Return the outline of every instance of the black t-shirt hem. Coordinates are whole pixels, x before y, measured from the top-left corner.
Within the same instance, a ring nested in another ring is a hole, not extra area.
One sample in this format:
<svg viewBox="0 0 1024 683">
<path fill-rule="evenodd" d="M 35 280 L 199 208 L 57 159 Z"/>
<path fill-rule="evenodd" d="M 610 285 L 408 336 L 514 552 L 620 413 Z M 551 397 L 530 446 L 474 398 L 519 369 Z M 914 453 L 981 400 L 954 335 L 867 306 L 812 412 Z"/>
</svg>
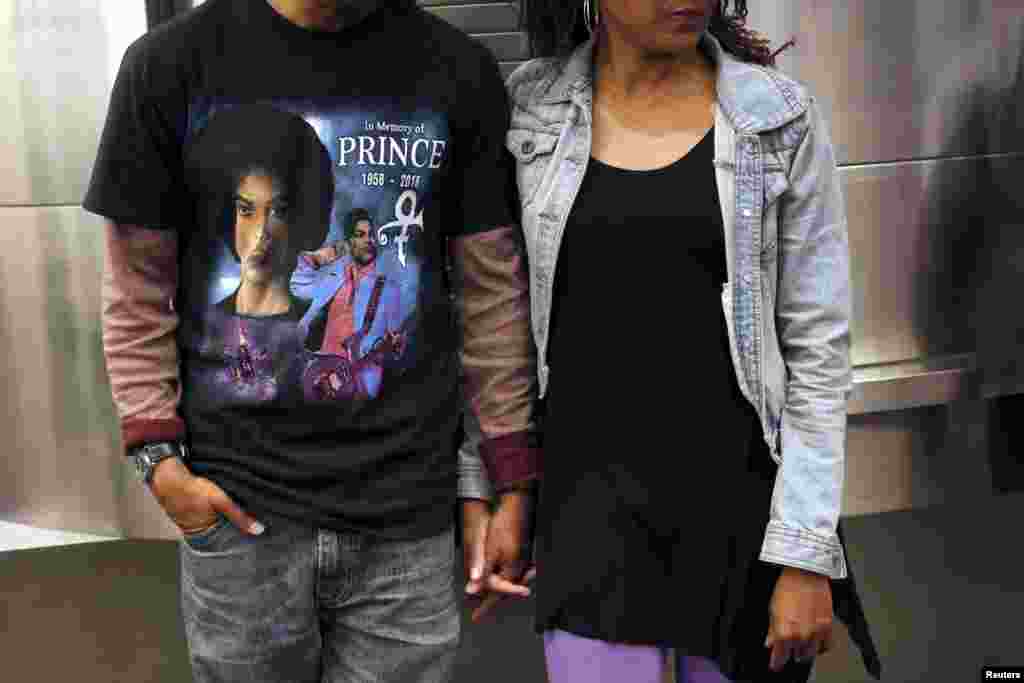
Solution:
<svg viewBox="0 0 1024 683">
<path fill-rule="evenodd" d="M 409 512 L 414 518 L 414 522 L 390 523 L 395 517 L 383 515 L 375 517 L 373 523 L 359 523 L 339 516 L 327 516 L 306 506 L 295 505 L 251 491 L 247 486 L 235 481 L 219 481 L 218 485 L 222 487 L 232 499 L 242 505 L 246 512 L 259 520 L 261 511 L 282 517 L 300 524 L 341 533 L 357 533 L 389 541 L 410 541 L 433 537 L 454 527 L 455 486 L 451 487 L 452 491 L 451 499 L 426 505 Z"/>
</svg>

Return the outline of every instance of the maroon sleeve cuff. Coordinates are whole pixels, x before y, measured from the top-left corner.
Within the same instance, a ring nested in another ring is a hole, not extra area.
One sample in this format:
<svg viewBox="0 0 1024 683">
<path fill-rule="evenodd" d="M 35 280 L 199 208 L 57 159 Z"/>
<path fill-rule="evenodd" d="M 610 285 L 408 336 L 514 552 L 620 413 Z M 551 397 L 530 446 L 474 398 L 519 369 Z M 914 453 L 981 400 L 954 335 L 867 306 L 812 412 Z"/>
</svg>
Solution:
<svg viewBox="0 0 1024 683">
<path fill-rule="evenodd" d="M 125 450 L 147 443 L 166 441 L 179 441 L 184 440 L 186 433 L 185 425 L 182 419 L 177 417 L 169 419 L 127 419 L 122 422 L 121 429 Z"/>
<path fill-rule="evenodd" d="M 497 491 L 502 491 L 524 482 L 540 478 L 541 470 L 541 450 L 538 444 L 536 433 L 531 431 L 521 431 L 499 437 L 485 439 L 480 445 L 479 451 L 487 469 L 492 484 Z"/>
</svg>

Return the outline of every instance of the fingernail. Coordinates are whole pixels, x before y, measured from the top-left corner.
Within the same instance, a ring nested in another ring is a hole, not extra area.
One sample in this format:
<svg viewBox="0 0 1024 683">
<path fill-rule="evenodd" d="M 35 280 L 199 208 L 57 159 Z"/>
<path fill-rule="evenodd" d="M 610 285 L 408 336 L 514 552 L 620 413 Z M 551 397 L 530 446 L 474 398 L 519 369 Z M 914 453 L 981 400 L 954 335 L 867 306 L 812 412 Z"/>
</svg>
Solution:
<svg viewBox="0 0 1024 683">
<path fill-rule="evenodd" d="M 251 534 L 255 535 L 259 535 L 263 534 L 265 530 L 265 526 L 259 522 L 254 522 L 249 529 Z"/>
<path fill-rule="evenodd" d="M 472 580 L 477 581 L 482 578 L 482 569 L 479 567 L 473 567 L 471 570 L 471 576 L 470 574 Z"/>
</svg>

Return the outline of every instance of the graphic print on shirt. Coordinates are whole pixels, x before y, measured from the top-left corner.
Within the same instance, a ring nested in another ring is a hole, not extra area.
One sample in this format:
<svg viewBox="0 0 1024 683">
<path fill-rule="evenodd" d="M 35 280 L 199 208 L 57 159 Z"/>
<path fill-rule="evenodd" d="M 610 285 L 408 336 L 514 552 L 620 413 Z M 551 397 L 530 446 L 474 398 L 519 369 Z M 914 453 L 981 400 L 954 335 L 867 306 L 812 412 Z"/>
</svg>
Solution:
<svg viewBox="0 0 1024 683">
<path fill-rule="evenodd" d="M 192 104 L 187 164 L 197 196 L 198 219 L 207 244 L 182 266 L 195 293 L 190 298 L 195 322 L 186 337 L 199 362 L 190 362 L 190 380 L 217 404 L 358 402 L 375 399 L 387 382 L 399 381 L 421 320 L 424 251 L 439 238 L 424 221 L 425 209 L 445 165 L 449 134 L 445 118 L 428 110 L 401 110 L 389 101 L 283 100 L 249 105 L 209 99 Z"/>
</svg>

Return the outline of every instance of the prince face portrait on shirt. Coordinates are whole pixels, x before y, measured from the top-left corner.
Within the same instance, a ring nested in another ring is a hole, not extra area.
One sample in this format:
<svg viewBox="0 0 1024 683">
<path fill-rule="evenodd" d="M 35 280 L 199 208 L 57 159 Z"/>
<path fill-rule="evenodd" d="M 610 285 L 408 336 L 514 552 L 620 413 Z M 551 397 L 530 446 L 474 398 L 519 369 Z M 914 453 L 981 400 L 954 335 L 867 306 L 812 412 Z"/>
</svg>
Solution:
<svg viewBox="0 0 1024 683">
<path fill-rule="evenodd" d="M 203 179 L 199 190 L 205 194 L 207 238 L 222 244 L 231 258 L 213 260 L 208 278 L 213 304 L 203 315 L 202 347 L 221 360 L 222 369 L 217 372 L 218 395 L 226 390 L 237 399 L 243 394 L 257 401 L 274 400 L 301 352 L 297 324 L 310 305 L 289 293 L 289 281 L 299 253 L 321 245 L 328 232 L 335 183 L 329 156 L 312 127 L 300 116 L 263 105 L 249 105 L 223 110 L 214 114 L 196 138 L 190 158 Z"/>
<path fill-rule="evenodd" d="M 304 306 L 288 294 L 288 284 L 298 253 L 319 247 L 327 235 L 334 190 L 333 172 L 328 152 L 310 125 L 300 116 L 263 105 L 252 105 L 233 108 L 215 114 L 196 141 L 198 161 L 211 170 L 210 180 L 218 186 L 207 189 L 220 195 L 221 217 L 221 238 L 238 264 L 239 279 L 237 288 L 217 305 L 238 314 L 255 317 L 283 315 L 298 319 Z"/>
</svg>

